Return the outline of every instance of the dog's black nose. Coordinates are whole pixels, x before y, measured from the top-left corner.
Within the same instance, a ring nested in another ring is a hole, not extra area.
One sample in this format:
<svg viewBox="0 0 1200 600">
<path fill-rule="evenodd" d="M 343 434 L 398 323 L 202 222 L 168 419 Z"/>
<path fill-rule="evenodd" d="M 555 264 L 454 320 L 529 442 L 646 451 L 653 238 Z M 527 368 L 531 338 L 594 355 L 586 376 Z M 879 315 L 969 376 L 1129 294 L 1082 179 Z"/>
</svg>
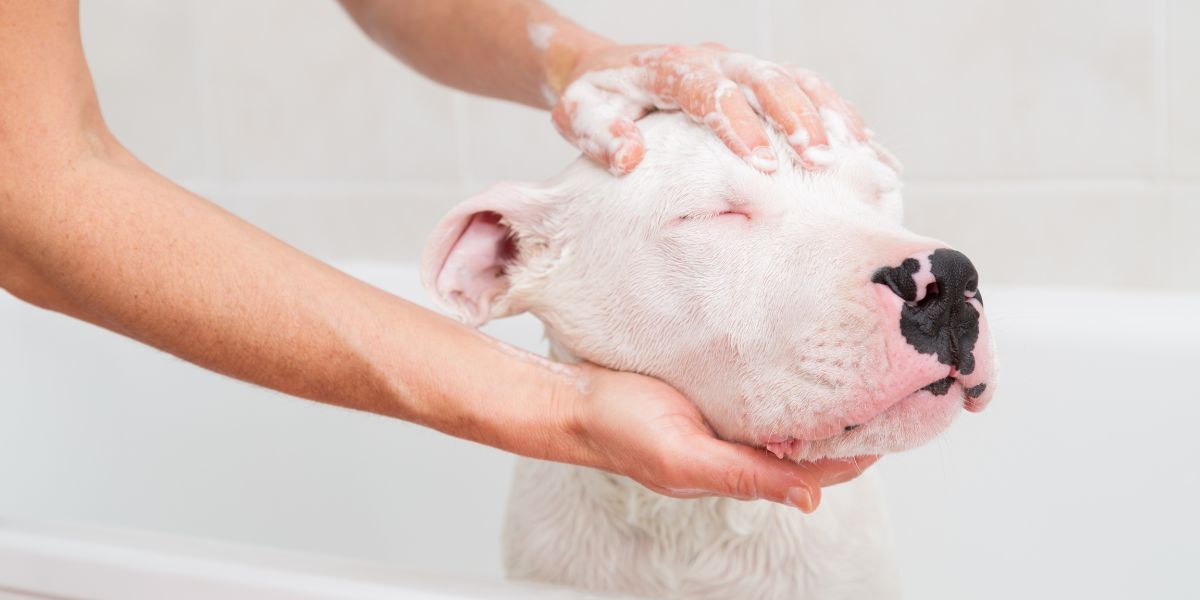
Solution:
<svg viewBox="0 0 1200 600">
<path fill-rule="evenodd" d="M 979 311 L 968 301 L 974 299 L 982 306 L 982 299 L 978 289 L 978 274 L 973 264 L 964 254 L 955 250 L 942 248 L 929 254 L 927 266 L 916 258 L 909 258 L 896 267 L 884 267 L 873 273 L 872 282 L 886 286 L 906 303 L 901 312 L 900 328 L 906 340 L 921 353 L 937 354 L 939 362 L 957 367 L 960 373 L 970 374 L 974 367 L 973 349 L 978 336 Z"/>
</svg>

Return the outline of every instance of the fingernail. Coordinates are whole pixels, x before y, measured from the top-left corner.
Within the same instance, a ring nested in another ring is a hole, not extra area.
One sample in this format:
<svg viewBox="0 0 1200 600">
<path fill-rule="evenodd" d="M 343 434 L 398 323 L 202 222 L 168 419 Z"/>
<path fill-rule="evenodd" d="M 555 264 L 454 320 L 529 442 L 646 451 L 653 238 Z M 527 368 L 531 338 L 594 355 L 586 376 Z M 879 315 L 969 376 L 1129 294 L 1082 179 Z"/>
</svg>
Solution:
<svg viewBox="0 0 1200 600">
<path fill-rule="evenodd" d="M 761 171 L 766 172 L 772 172 L 778 168 L 778 158 L 774 151 L 769 147 L 763 146 L 754 149 L 751 154 L 746 157 L 746 161 L 752 166 Z"/>
<path fill-rule="evenodd" d="M 627 174 L 631 169 L 629 162 L 635 149 L 634 145 L 624 138 L 616 138 L 610 143 L 609 150 L 609 169 L 613 174 L 620 175 Z"/>
<path fill-rule="evenodd" d="M 626 151 L 627 145 L 626 140 L 622 138 L 614 138 L 609 144 L 608 150 L 609 164 L 609 168 L 610 172 L 616 175 L 624 175 L 623 164 L 622 160 Z"/>
<path fill-rule="evenodd" d="M 807 514 L 812 513 L 815 509 L 811 492 L 805 487 L 794 487 L 789 489 L 786 498 L 786 504 L 798 508 L 803 512 Z"/>
</svg>

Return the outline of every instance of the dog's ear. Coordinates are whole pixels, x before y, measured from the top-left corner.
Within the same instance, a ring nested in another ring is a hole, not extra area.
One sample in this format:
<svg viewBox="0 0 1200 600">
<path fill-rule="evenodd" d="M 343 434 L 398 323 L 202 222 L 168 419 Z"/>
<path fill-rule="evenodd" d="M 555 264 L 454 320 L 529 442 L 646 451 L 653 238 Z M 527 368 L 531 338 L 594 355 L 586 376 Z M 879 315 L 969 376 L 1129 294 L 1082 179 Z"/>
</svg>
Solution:
<svg viewBox="0 0 1200 600">
<path fill-rule="evenodd" d="M 469 326 L 478 326 L 491 319 L 511 315 L 524 309 L 512 305 L 506 296 L 510 288 L 509 270 L 521 260 L 529 258 L 521 255 L 532 245 L 522 236 L 528 236 L 543 223 L 550 198 L 544 191 L 533 186 L 510 183 L 499 183 L 458 205 L 446 216 L 430 235 L 422 256 L 422 280 L 425 287 L 441 304 Z"/>
</svg>

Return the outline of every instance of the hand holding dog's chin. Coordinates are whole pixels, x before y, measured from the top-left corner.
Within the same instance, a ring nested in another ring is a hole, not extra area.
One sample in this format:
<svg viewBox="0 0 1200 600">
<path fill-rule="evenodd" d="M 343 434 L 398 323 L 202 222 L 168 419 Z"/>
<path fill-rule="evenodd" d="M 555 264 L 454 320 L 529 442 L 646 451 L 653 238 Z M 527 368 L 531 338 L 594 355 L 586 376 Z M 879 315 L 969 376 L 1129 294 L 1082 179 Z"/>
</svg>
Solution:
<svg viewBox="0 0 1200 600">
<path fill-rule="evenodd" d="M 644 140 L 634 121 L 652 110 L 679 110 L 711 129 L 731 151 L 762 172 L 773 172 L 780 162 L 765 131 L 769 126 L 784 134 L 805 168 L 821 169 L 831 142 L 822 117 L 832 112 L 841 116 L 850 137 L 862 143 L 870 143 L 869 133 L 856 113 L 823 79 L 808 71 L 767 61 L 714 44 L 687 46 L 615 45 L 593 45 L 581 57 L 554 92 L 553 120 L 560 133 L 590 157 L 617 175 L 629 173 L 640 163 L 645 151 Z"/>
<path fill-rule="evenodd" d="M 651 377 L 614 371 L 587 364 L 579 366 L 579 383 L 564 392 L 569 395 L 571 438 L 584 451 L 580 462 L 629 477 L 657 493 L 682 498 L 725 496 L 744 500 L 763 499 L 794 506 L 807 513 L 815 510 L 820 500 L 820 488 L 853 479 L 874 461 L 876 457 L 799 463 L 779 459 L 763 450 L 717 439 L 695 406 L 671 386 Z"/>
</svg>

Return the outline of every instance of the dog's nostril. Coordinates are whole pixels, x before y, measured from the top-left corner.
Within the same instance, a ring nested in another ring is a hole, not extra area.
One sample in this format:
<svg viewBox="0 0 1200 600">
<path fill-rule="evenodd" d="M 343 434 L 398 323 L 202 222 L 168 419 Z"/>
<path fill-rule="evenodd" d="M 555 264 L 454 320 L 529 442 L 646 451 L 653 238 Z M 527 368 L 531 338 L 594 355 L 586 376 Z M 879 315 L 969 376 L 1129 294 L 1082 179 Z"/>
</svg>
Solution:
<svg viewBox="0 0 1200 600">
<path fill-rule="evenodd" d="M 907 258 L 896 267 L 883 267 L 872 273 L 871 282 L 887 286 L 897 296 L 909 303 L 917 302 L 921 306 L 944 303 L 961 303 L 968 297 L 978 297 L 978 274 L 970 260 L 963 253 L 947 248 L 941 248 L 931 253 L 926 264 L 916 258 Z"/>
<path fill-rule="evenodd" d="M 914 275 L 921 270 L 921 263 L 916 259 L 910 258 L 905 260 L 897 267 L 883 267 L 875 271 L 871 279 L 873 283 L 885 285 L 896 295 L 907 302 L 916 301 L 917 291 Z"/>
<path fill-rule="evenodd" d="M 927 305 L 932 302 L 936 302 L 939 298 L 939 294 L 940 288 L 938 283 L 936 281 L 929 283 L 926 287 L 924 296 L 918 303 L 919 306 Z"/>
</svg>

